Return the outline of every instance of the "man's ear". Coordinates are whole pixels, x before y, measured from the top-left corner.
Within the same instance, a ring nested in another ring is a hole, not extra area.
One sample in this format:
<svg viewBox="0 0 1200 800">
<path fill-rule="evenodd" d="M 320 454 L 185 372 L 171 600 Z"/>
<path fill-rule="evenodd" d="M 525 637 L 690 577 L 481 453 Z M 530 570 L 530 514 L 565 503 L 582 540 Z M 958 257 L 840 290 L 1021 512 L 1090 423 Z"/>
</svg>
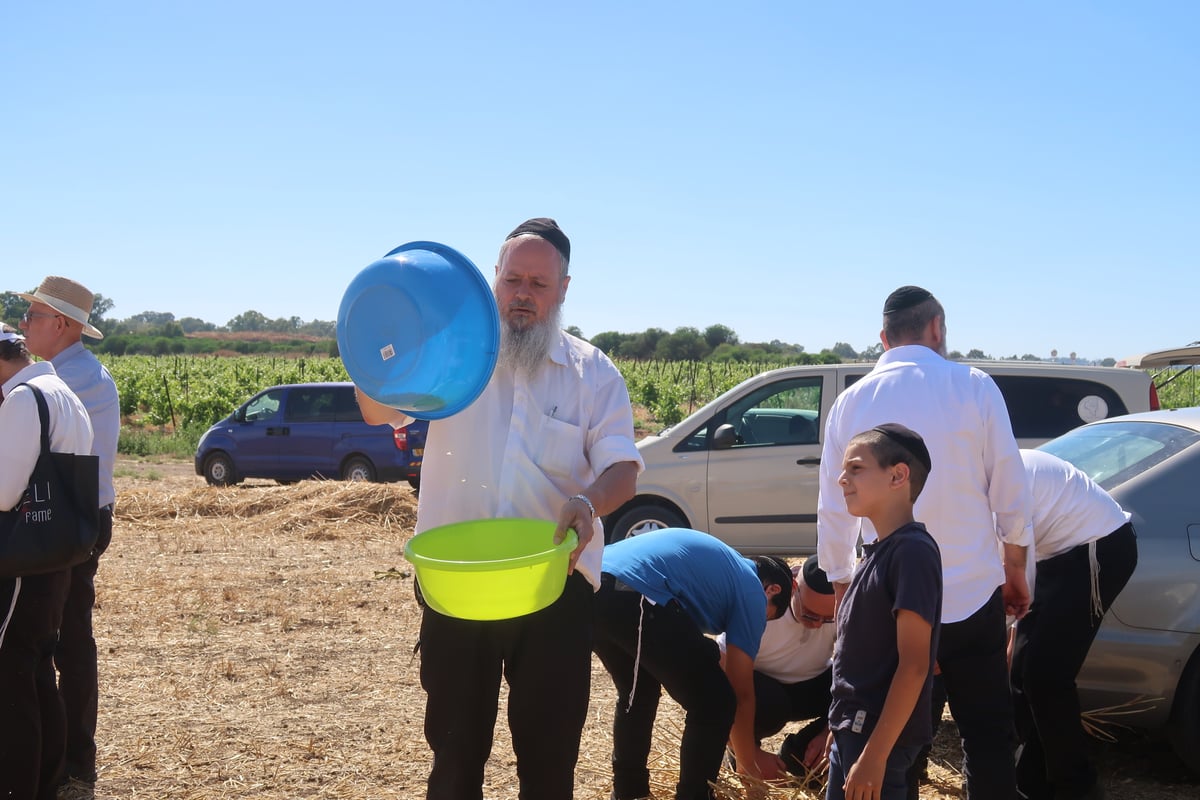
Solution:
<svg viewBox="0 0 1200 800">
<path fill-rule="evenodd" d="M 767 584 L 764 588 L 766 596 L 769 599 L 777 595 L 782 591 L 781 587 L 777 584 L 771 583 L 773 584 Z"/>
<path fill-rule="evenodd" d="M 944 326 L 944 315 L 936 315 L 928 324 L 925 333 L 925 340 L 930 343 L 932 349 L 936 351 L 940 351 L 941 347 L 945 343 Z"/>
<path fill-rule="evenodd" d="M 894 465 L 891 469 L 892 471 L 890 484 L 892 488 L 898 488 L 907 484 L 910 478 L 910 469 L 908 464 L 901 462 Z"/>
</svg>

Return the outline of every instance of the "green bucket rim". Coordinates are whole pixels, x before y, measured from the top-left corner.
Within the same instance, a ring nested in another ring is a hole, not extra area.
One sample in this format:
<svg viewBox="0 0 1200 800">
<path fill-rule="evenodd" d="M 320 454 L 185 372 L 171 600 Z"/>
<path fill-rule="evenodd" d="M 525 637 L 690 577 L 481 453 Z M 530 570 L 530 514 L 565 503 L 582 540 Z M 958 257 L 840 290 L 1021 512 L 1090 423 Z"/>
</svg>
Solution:
<svg viewBox="0 0 1200 800">
<path fill-rule="evenodd" d="M 424 534 L 435 530 L 444 533 L 446 529 L 475 524 L 480 521 L 465 521 L 429 529 L 412 537 L 404 546 L 404 557 L 413 565 L 433 567 L 449 571 L 467 572 L 482 571 L 495 571 L 499 568 L 510 569 L 548 562 L 547 554 L 567 552 L 569 554 L 578 545 L 578 538 L 574 529 L 568 529 L 566 535 L 561 543 L 537 552 L 511 558 L 482 560 L 439 559 L 415 552 L 412 548 L 412 543 Z M 499 518 L 495 521 L 517 521 L 504 518 Z"/>
</svg>

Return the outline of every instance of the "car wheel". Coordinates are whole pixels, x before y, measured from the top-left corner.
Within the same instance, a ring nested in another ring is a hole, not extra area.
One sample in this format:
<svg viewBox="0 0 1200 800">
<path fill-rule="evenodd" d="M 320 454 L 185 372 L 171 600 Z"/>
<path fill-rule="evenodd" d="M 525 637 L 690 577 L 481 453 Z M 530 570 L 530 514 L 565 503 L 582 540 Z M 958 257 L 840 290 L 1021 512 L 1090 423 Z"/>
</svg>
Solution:
<svg viewBox="0 0 1200 800">
<path fill-rule="evenodd" d="M 343 480 L 354 481 L 363 481 L 370 482 L 375 480 L 375 470 L 371 462 L 363 456 L 355 456 L 350 458 L 343 464 L 341 476 Z"/>
<path fill-rule="evenodd" d="M 235 473 L 233 463 L 228 454 L 217 452 L 208 456 L 204 463 L 204 477 L 209 485 L 220 486 L 232 485 L 238 482 Z"/>
<path fill-rule="evenodd" d="M 1200 773 L 1200 650 L 1190 658 L 1190 664 L 1182 676 L 1175 696 L 1171 718 L 1170 733 L 1171 744 L 1180 758 L 1192 771 Z"/>
<path fill-rule="evenodd" d="M 659 505 L 645 504 L 631 508 L 616 519 L 611 531 L 606 532 L 606 541 L 610 543 L 651 531 L 666 528 L 687 527 L 687 522 L 677 512 Z"/>
</svg>

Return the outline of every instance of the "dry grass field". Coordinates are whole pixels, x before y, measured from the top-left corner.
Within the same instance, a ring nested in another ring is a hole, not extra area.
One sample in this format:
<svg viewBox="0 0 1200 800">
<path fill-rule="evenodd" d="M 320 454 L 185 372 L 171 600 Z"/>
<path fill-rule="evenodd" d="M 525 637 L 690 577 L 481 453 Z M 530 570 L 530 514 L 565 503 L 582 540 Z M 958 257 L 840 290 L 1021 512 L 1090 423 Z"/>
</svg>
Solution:
<svg viewBox="0 0 1200 800">
<path fill-rule="evenodd" d="M 407 485 L 366 485 L 306 481 L 286 487 L 260 481 L 225 490 L 207 488 L 184 461 L 164 464 L 118 463 L 118 510 L 113 544 L 101 563 L 95 624 L 101 655 L 98 798 L 422 798 L 429 757 L 421 732 L 423 702 L 414 650 L 419 616 L 402 547 L 412 531 L 416 500 Z M 1120 746 L 1104 746 L 1105 777 L 1111 797 L 1147 800 L 1197 796 L 1200 787 L 1161 746 L 1134 737 Z M 581 800 L 607 798 L 613 686 L 598 664 L 575 796 Z M 512 750 L 501 721 L 484 793 L 489 800 L 516 800 Z M 953 724 L 948 722 L 938 743 L 930 798 L 959 798 Z M 669 798 L 681 714 L 666 698 L 661 716 L 658 798 Z M 773 798 L 812 798 L 798 786 L 772 789 Z M 722 791 L 731 798 L 743 794 L 727 776 Z"/>
</svg>

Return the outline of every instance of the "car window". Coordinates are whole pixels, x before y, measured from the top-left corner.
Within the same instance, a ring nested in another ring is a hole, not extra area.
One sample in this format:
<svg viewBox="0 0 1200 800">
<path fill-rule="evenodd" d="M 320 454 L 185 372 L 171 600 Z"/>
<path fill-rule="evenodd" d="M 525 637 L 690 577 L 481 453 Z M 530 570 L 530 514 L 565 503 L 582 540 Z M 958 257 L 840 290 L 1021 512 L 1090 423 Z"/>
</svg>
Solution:
<svg viewBox="0 0 1200 800">
<path fill-rule="evenodd" d="M 1079 427 L 1039 448 L 1072 463 L 1109 491 L 1200 441 L 1200 434 L 1189 429 L 1162 423 L 1128 421 Z"/>
<path fill-rule="evenodd" d="M 1090 380 L 1046 375 L 1026 375 L 990 374 L 1003 395 L 1015 438 L 1045 440 L 1059 436 L 1085 423 L 1129 413 L 1129 409 L 1115 390 L 1105 384 Z M 864 375 L 846 375 L 845 389 L 857 382 Z"/>
<path fill-rule="evenodd" d="M 673 448 L 675 452 L 686 451 L 702 451 L 708 449 L 708 436 L 710 427 L 715 430 L 716 424 L 711 420 L 698 428 L 689 435 L 680 441 L 680 443 Z"/>
<path fill-rule="evenodd" d="M 992 376 L 1004 396 L 1015 438 L 1054 438 L 1087 422 L 1125 414 L 1129 412 L 1118 394 L 1109 386 L 1090 380 L 1044 376 L 999 375 Z"/>
<path fill-rule="evenodd" d="M 776 382 L 758 389 L 739 399 L 726 410 L 724 421 L 733 425 L 738 436 L 736 447 L 745 446 L 817 444 L 817 433 L 820 410 L 822 380 L 820 375 Z"/>
<path fill-rule="evenodd" d="M 334 407 L 335 419 L 340 422 L 364 422 L 361 412 L 356 399 L 353 387 L 337 387 L 334 391 Z"/>
<path fill-rule="evenodd" d="M 272 417 L 277 413 L 282 402 L 284 390 L 279 389 L 266 392 L 250 400 L 244 408 L 244 412 L 241 416 L 247 422 Z"/>
<path fill-rule="evenodd" d="M 334 393 L 327 388 L 319 387 L 294 387 L 290 392 L 284 414 L 284 421 L 292 423 L 330 421 L 335 420 Z"/>
</svg>

